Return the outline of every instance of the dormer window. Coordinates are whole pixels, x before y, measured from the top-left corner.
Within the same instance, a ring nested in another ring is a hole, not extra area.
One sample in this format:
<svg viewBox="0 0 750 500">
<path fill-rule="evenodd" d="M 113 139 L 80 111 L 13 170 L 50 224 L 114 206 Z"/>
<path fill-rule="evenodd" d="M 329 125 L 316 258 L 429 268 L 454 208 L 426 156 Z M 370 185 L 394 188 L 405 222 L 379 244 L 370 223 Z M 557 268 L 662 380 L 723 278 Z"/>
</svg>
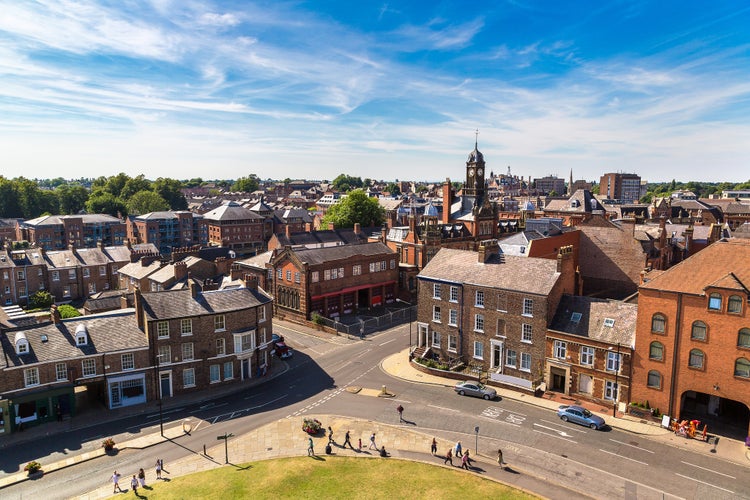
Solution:
<svg viewBox="0 0 750 500">
<path fill-rule="evenodd" d="M 614 326 L 615 322 L 615 320 L 611 318 L 605 318 L 604 321 L 604 326 L 607 327 L 611 328 Z"/>
<path fill-rule="evenodd" d="M 76 328 L 75 334 L 76 340 L 76 346 L 84 346 L 88 344 L 88 334 L 86 326 L 80 323 Z"/>
<path fill-rule="evenodd" d="M 29 343 L 24 332 L 18 331 L 15 336 L 15 342 L 16 354 L 21 355 L 28 354 L 30 350 Z"/>
<path fill-rule="evenodd" d="M 711 310 L 715 310 L 720 311 L 722 306 L 722 296 L 718 293 L 713 293 L 709 296 L 708 309 Z"/>
</svg>

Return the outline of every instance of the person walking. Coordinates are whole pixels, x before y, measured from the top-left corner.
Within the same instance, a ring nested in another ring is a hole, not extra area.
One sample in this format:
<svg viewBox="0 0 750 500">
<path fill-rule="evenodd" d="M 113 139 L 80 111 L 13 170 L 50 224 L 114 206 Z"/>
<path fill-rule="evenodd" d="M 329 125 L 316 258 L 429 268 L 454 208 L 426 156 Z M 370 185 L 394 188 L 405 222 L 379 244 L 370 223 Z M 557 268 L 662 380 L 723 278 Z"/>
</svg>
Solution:
<svg viewBox="0 0 750 500">
<path fill-rule="evenodd" d="M 501 449 L 498 449 L 497 456 L 497 460 L 498 464 L 501 468 L 505 468 L 502 466 L 504 465 L 503 458 L 503 453 Z"/>
<path fill-rule="evenodd" d="M 314 445 L 312 437 L 309 437 L 308 447 L 307 452 L 308 452 L 308 456 L 315 456 L 314 449 Z"/>
<path fill-rule="evenodd" d="M 140 484 L 140 486 L 145 488 L 146 484 L 145 477 L 145 473 L 143 468 L 140 468 L 138 473 L 138 477 Z"/>
<path fill-rule="evenodd" d="M 158 459 L 157 458 L 155 466 L 156 478 L 158 479 L 162 479 L 161 472 L 162 474 L 161 461 L 162 460 Z"/>
<path fill-rule="evenodd" d="M 377 447 L 375 438 L 376 434 L 374 433 L 372 433 L 370 437 L 370 442 L 369 449 L 373 449 L 378 450 L 378 447 Z"/>
<path fill-rule="evenodd" d="M 121 477 L 119 473 L 115 470 L 112 475 L 111 479 L 113 483 L 113 493 L 119 492 L 123 492 L 119 484 L 120 477 Z"/>
<path fill-rule="evenodd" d="M 350 440 L 350 432 L 348 429 L 347 432 L 345 434 L 345 440 L 343 444 L 343 448 L 347 447 L 347 443 L 351 449 L 354 450 Z"/>
<path fill-rule="evenodd" d="M 162 471 L 162 472 L 169 473 L 165 468 L 163 459 L 160 458 L 158 459 L 160 467 Z"/>
<path fill-rule="evenodd" d="M 358 438 L 358 451 L 361 451 L 362 449 L 362 442 L 361 438 L 362 437 Z"/>
<path fill-rule="evenodd" d="M 399 422 L 404 422 L 403 416 L 403 412 L 404 410 L 403 406 L 399 404 L 398 408 L 397 406 L 397 411 L 399 415 Z"/>
<path fill-rule="evenodd" d="M 449 462 L 450 462 L 450 465 L 453 466 L 453 463 L 452 459 L 453 457 L 451 448 L 448 448 L 448 449 L 445 456 L 444 463 L 445 464 Z"/>
<path fill-rule="evenodd" d="M 335 442 L 333 438 L 333 431 L 331 426 L 329 426 L 328 429 L 328 444 L 334 443 L 335 445 Z"/>
<path fill-rule="evenodd" d="M 468 463 L 469 465 L 469 458 L 468 451 L 466 451 L 461 457 L 461 468 L 468 470 L 469 470 Z"/>
<path fill-rule="evenodd" d="M 459 441 L 457 441 L 454 451 L 455 456 L 458 458 L 462 456 L 462 449 L 461 442 Z"/>
<path fill-rule="evenodd" d="M 431 445 L 431 454 L 434 455 L 437 453 L 437 443 L 436 438 L 433 438 Z"/>
<path fill-rule="evenodd" d="M 136 496 L 138 496 L 137 487 L 138 489 L 138 480 L 135 474 L 133 474 L 131 481 L 131 487 Z"/>
</svg>

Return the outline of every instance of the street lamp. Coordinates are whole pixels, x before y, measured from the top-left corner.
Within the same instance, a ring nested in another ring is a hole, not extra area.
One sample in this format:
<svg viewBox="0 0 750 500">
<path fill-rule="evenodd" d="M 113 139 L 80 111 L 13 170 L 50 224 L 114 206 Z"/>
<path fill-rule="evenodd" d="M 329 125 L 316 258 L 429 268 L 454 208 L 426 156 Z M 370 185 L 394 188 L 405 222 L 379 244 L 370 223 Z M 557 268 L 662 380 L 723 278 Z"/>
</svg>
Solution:
<svg viewBox="0 0 750 500">
<path fill-rule="evenodd" d="M 406 305 L 409 309 L 409 348 L 411 351 L 412 341 L 412 316 L 413 318 L 412 309 L 412 305 L 409 303 L 400 299 L 396 298 L 396 302 L 402 303 Z"/>
<path fill-rule="evenodd" d="M 225 433 L 225 434 L 218 436 L 217 435 L 217 440 L 224 440 L 225 444 L 225 464 L 228 464 L 228 438 L 232 437 L 235 435 L 231 433 Z"/>
</svg>

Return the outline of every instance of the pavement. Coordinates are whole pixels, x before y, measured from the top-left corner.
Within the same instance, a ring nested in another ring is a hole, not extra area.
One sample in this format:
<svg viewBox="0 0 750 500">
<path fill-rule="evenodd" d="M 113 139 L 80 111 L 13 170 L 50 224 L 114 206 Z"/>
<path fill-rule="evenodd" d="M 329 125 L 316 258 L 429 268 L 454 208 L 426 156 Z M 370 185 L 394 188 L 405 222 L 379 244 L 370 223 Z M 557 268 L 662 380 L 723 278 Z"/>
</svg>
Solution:
<svg viewBox="0 0 750 500">
<path fill-rule="evenodd" d="M 304 416 L 317 418 L 335 430 L 336 442 L 342 443 L 345 431 L 350 429 L 354 448 L 361 437 L 363 447 L 362 451 L 334 446 L 334 456 L 377 457 L 375 452 L 367 449 L 370 434 L 375 431 L 379 446 L 385 446 L 393 457 L 443 465 L 443 458 L 432 456 L 428 450 L 433 435 L 406 425 L 393 425 L 343 416 L 310 414 Z M 284 457 L 305 456 L 307 448 L 307 436 L 300 431 L 302 416 L 282 419 L 229 440 L 227 452 L 232 464 Z M 571 478 L 570 485 L 549 486 L 549 491 L 539 491 L 539 480 L 529 484 L 528 477 L 545 478 L 545 452 L 497 441 L 485 445 L 490 450 L 503 446 L 505 460 L 513 465 L 500 469 L 492 456 L 473 454 L 483 476 L 523 489 L 534 487 L 534 494 L 551 497 L 560 495 L 560 487 L 582 492 L 580 477 Z M 680 437 L 655 423 L 619 413 L 616 418 L 612 417 L 611 408 L 588 402 L 579 403 L 603 417 L 611 427 L 642 435 L 667 444 L 744 465 L 750 465 L 750 452 L 742 442 L 723 437 L 714 443 Z M 164 477 L 175 477 L 224 466 L 224 443 L 208 448 L 204 456 L 202 449 L 172 464 L 165 464 Z M 382 370 L 394 377 L 412 382 L 452 387 L 456 381 L 415 370 L 408 361 L 408 348 L 381 361 Z M 51 423 L 0 439 L 0 449 L 21 444 L 25 440 L 45 432 L 49 435 L 103 422 L 101 413 L 91 417 L 75 417 L 75 424 Z M 157 432 L 115 442 L 118 450 L 141 449 L 179 438 L 185 434 L 180 422 L 164 428 L 164 436 Z M 554 393 L 545 393 L 542 397 L 497 387 L 499 398 L 513 400 L 556 411 L 559 404 L 573 404 L 572 398 Z M 82 452 L 51 463 L 42 463 L 45 475 L 106 455 L 98 440 L 90 446 L 81 446 Z M 243 390 L 251 384 L 262 384 L 284 372 L 287 367 L 284 363 L 276 372 L 266 377 L 253 380 L 244 385 L 226 388 L 227 392 Z M 29 479 L 27 472 L 21 472 L 0 477 L 0 489 Z M 112 496 L 110 483 L 79 498 L 87 499 L 106 498 Z M 442 455 L 461 436 L 440 432 L 451 439 L 438 438 L 438 453 Z M 380 388 L 348 388 L 349 392 L 359 393 L 364 397 L 381 397 Z M 158 407 L 152 403 L 132 410 L 133 414 L 158 411 Z M 295 324 L 293 329 L 304 334 L 320 337 L 326 335 Z M 322 454 L 327 437 L 316 437 L 315 452 Z M 185 398 L 173 398 L 173 406 L 186 404 Z M 122 418 L 124 412 L 106 412 L 112 418 Z M 154 470 L 147 472 L 147 481 L 154 482 Z M 123 471 L 123 478 L 136 471 Z M 339 337 L 334 340 L 347 342 Z M 192 426 L 200 424 L 193 420 Z"/>
</svg>

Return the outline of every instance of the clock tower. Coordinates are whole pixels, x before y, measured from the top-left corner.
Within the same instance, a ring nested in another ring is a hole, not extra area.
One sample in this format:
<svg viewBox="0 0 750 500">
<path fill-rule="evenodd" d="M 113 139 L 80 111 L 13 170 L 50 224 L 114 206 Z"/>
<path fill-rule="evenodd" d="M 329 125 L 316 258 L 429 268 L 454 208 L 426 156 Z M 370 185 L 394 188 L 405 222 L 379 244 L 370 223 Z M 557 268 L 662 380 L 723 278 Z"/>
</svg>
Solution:
<svg viewBox="0 0 750 500">
<path fill-rule="evenodd" d="M 464 196 L 475 198 L 480 204 L 484 197 L 485 187 L 485 163 L 483 155 L 478 149 L 478 143 L 475 139 L 475 147 L 473 151 L 469 153 L 468 159 L 466 163 L 466 179 L 463 191 Z"/>
</svg>

